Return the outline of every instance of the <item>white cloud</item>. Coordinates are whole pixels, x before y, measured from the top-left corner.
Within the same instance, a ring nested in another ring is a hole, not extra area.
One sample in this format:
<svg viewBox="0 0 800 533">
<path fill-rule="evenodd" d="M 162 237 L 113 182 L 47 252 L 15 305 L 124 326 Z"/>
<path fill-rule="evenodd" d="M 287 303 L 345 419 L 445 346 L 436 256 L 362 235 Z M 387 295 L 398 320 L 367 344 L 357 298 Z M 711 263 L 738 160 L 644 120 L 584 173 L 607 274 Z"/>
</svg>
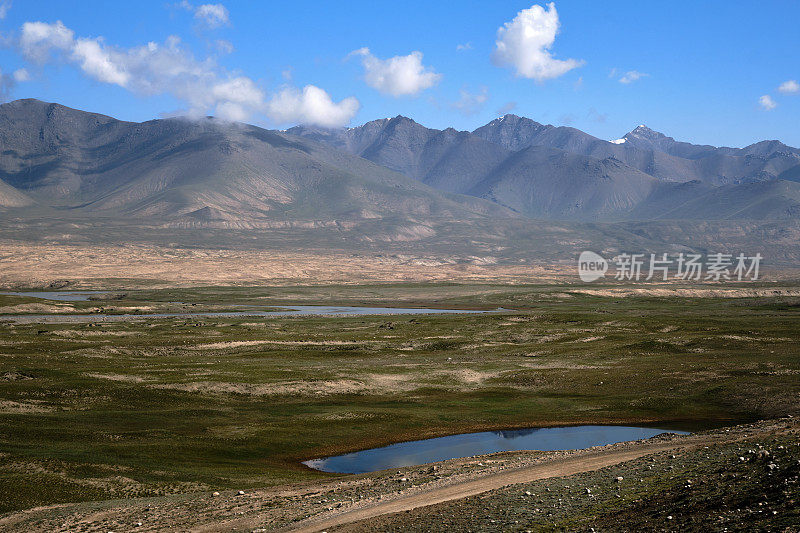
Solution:
<svg viewBox="0 0 800 533">
<path fill-rule="evenodd" d="M 457 45 L 456 48 L 457 51 L 465 51 L 470 50 L 473 48 L 471 43 L 467 41 L 467 43 Z"/>
<path fill-rule="evenodd" d="M 16 82 L 25 82 L 30 80 L 30 75 L 26 68 L 20 68 L 13 72 L 13 77 Z"/>
<path fill-rule="evenodd" d="M 770 95 L 764 95 L 759 98 L 759 103 L 761 107 L 765 110 L 769 111 L 774 109 L 777 107 L 777 103 L 774 100 Z"/>
<path fill-rule="evenodd" d="M 472 116 L 479 112 L 487 101 L 489 97 L 488 88 L 484 86 L 482 86 L 479 93 L 473 94 L 464 88 L 460 89 L 460 98 L 452 104 L 452 107 L 458 110 L 466 116 Z"/>
<path fill-rule="evenodd" d="M 53 24 L 41 22 L 27 22 L 23 24 L 19 41 L 20 51 L 28 60 L 39 63 L 44 63 L 50 57 L 50 53 L 69 50 L 74 44 L 74 32 L 65 26 L 60 20 Z"/>
<path fill-rule="evenodd" d="M 217 39 L 215 43 L 217 50 L 222 54 L 231 54 L 234 50 L 234 45 L 229 41 L 222 39 Z"/>
<path fill-rule="evenodd" d="M 541 81 L 556 78 L 575 68 L 582 66 L 586 62 L 574 59 L 561 60 L 553 57 L 550 50 L 561 25 L 553 2 L 547 4 L 547 10 L 538 5 L 520 11 L 511 22 L 507 22 L 497 30 L 496 47 L 493 54 L 493 62 L 499 66 L 510 66 L 514 68 L 517 76 Z"/>
<path fill-rule="evenodd" d="M 87 39 L 81 38 L 74 42 L 72 49 L 72 56 L 86 74 L 99 81 L 126 87 L 130 81 L 130 74 L 126 72 L 124 62 L 111 57 L 111 53 L 104 47 L 99 39 Z"/>
<path fill-rule="evenodd" d="M 204 23 L 210 28 L 216 28 L 230 24 L 229 12 L 223 4 L 204 4 L 197 7 L 194 11 L 194 17 Z"/>
<path fill-rule="evenodd" d="M 355 55 L 360 56 L 365 72 L 365 80 L 368 85 L 383 93 L 397 97 L 407 95 L 415 95 L 425 89 L 432 87 L 440 81 L 442 75 L 434 72 L 430 67 L 426 67 L 422 63 L 423 53 L 415 51 L 406 56 L 397 56 L 384 60 L 378 58 L 371 54 L 370 50 L 365 47 L 352 52 L 348 57 Z"/>
<path fill-rule="evenodd" d="M 360 108 L 358 100 L 353 97 L 346 98 L 338 103 L 333 102 L 329 94 L 324 90 L 312 85 L 306 85 L 302 91 L 292 87 L 285 88 L 275 95 L 268 104 L 268 113 L 276 122 L 283 123 L 295 122 L 330 127 L 336 127 L 346 125 L 353 118 Z"/>
<path fill-rule="evenodd" d="M 169 94 L 183 102 L 190 116 L 202 116 L 212 113 L 219 118 L 232 121 L 245 121 L 254 115 L 265 114 L 271 119 L 281 123 L 297 121 L 328 126 L 340 126 L 349 122 L 359 109 L 360 103 L 352 96 L 336 104 L 323 89 L 310 85 L 302 89 L 284 88 L 270 100 L 254 80 L 246 76 L 232 73 L 219 66 L 211 56 L 199 61 L 183 46 L 179 37 L 171 36 L 162 44 L 151 42 L 139 47 L 124 48 L 107 45 L 102 38 L 76 38 L 74 32 L 59 21 L 53 24 L 30 22 L 23 24 L 18 41 L 18 48 L 26 59 L 42 64 L 48 61 L 58 61 L 74 65 L 86 76 L 97 81 L 122 87 L 138 95 Z M 6 75 L 5 93 L 15 80 Z"/>
<path fill-rule="evenodd" d="M 5 19 L 10 8 L 11 8 L 12 2 L 9 0 L 4 0 L 0 1 L 0 20 Z"/>
<path fill-rule="evenodd" d="M 74 32 L 59 22 L 52 24 L 31 21 L 23 25 L 18 45 L 25 58 L 40 63 L 54 59 L 74 64 L 88 77 L 101 82 L 120 86 L 140 95 L 170 94 L 186 103 L 190 115 L 201 116 L 212 110 L 220 118 L 230 120 L 244 120 L 265 108 L 266 96 L 251 79 L 230 74 L 209 59 L 198 61 L 182 46 L 179 38 L 171 35 L 163 45 L 152 42 L 145 45 L 126 49 L 106 45 L 101 38 L 74 38 Z"/>
<path fill-rule="evenodd" d="M 644 73 L 634 70 L 625 72 L 619 79 L 619 82 L 623 84 L 629 84 L 649 75 L 649 74 Z"/>
<path fill-rule="evenodd" d="M 777 90 L 785 94 L 792 94 L 800 92 L 800 84 L 795 80 L 788 80 L 780 85 Z"/>
</svg>

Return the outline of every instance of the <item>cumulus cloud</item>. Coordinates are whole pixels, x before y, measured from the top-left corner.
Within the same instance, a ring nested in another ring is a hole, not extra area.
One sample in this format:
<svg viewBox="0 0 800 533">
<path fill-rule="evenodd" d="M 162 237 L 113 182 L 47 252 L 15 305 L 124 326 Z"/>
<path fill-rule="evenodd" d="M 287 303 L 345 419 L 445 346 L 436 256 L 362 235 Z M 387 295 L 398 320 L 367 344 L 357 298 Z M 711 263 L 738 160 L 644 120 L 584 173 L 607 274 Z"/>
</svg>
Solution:
<svg viewBox="0 0 800 533">
<path fill-rule="evenodd" d="M 364 79 L 368 85 L 383 93 L 397 97 L 407 95 L 416 95 L 422 91 L 433 86 L 439 82 L 443 76 L 422 64 L 423 55 L 420 51 L 415 51 L 406 56 L 397 56 L 383 60 L 373 55 L 368 48 L 365 47 L 354 51 L 347 57 L 360 56 L 365 73 Z"/>
<path fill-rule="evenodd" d="M 358 109 L 358 102 L 353 98 L 334 104 L 324 90 L 311 86 L 305 88 L 300 99 L 302 113 L 288 112 L 275 105 L 276 100 L 268 101 L 267 95 L 251 78 L 226 71 L 209 58 L 198 60 L 182 44 L 178 37 L 172 35 L 162 44 L 151 42 L 139 47 L 123 48 L 106 45 L 102 38 L 76 38 L 74 32 L 59 21 L 53 24 L 30 22 L 23 24 L 18 41 L 19 50 L 26 59 L 41 64 L 51 61 L 65 62 L 74 65 L 88 77 L 97 81 L 119 86 L 139 95 L 169 94 L 185 103 L 190 116 L 202 116 L 211 113 L 224 120 L 244 121 L 256 114 L 265 113 L 272 119 L 284 122 L 287 117 L 301 117 L 304 122 L 324 124 L 336 123 L 340 125 L 349 121 Z M 289 103 L 285 89 L 279 96 Z"/>
<path fill-rule="evenodd" d="M 795 80 L 789 80 L 779 85 L 778 89 L 781 93 L 788 94 L 792 94 L 800 92 L 800 84 Z"/>
<path fill-rule="evenodd" d="M 19 41 L 19 46 L 22 53 L 28 60 L 38 63 L 43 63 L 49 59 L 52 53 L 66 51 L 74 47 L 74 32 L 65 26 L 60 20 L 53 24 L 41 22 L 27 22 L 23 24 Z"/>
<path fill-rule="evenodd" d="M 211 29 L 215 29 L 230 24 L 230 17 L 228 9 L 222 4 L 204 4 L 197 6 L 194 5 L 187 0 L 183 0 L 176 4 L 176 7 L 181 8 L 193 13 L 195 19 L 202 24 Z"/>
<path fill-rule="evenodd" d="M 301 91 L 292 87 L 285 88 L 272 97 L 268 105 L 268 111 L 270 116 L 279 123 L 288 123 L 295 122 L 307 124 L 314 124 L 326 127 L 339 127 L 347 124 L 359 110 L 360 105 L 357 99 L 353 97 L 346 98 L 336 104 L 327 92 L 313 85 L 307 85 Z"/>
<path fill-rule="evenodd" d="M 90 39 L 80 38 L 73 43 L 71 53 L 72 58 L 87 75 L 99 81 L 125 87 L 130 84 L 131 77 L 126 67 L 125 61 L 120 61 L 118 57 L 112 57 L 112 52 L 107 49 L 99 39 Z"/>
<path fill-rule="evenodd" d="M 456 109 L 466 116 L 471 116 L 477 114 L 483 107 L 489 97 L 488 88 L 483 85 L 478 93 L 471 93 L 465 88 L 460 89 L 460 98 L 452 104 L 452 107 Z"/>
<path fill-rule="evenodd" d="M 777 103 L 774 100 L 770 95 L 764 95 L 759 98 L 759 105 L 765 110 L 769 111 L 774 109 L 777 107 Z"/>
<path fill-rule="evenodd" d="M 25 82 L 30 80 L 30 75 L 26 68 L 20 68 L 13 72 L 13 77 L 16 82 Z"/>
<path fill-rule="evenodd" d="M 496 46 L 492 58 L 494 63 L 499 66 L 509 66 L 515 68 L 517 76 L 536 80 L 540 82 L 558 77 L 575 68 L 582 66 L 586 62 L 582 60 L 570 59 L 562 60 L 554 58 L 550 50 L 561 25 L 554 3 L 550 2 L 546 9 L 538 5 L 520 11 L 512 21 L 506 23 L 497 30 Z"/>
<path fill-rule="evenodd" d="M 644 73 L 634 70 L 625 72 L 619 79 L 619 82 L 623 84 L 629 84 L 634 82 L 644 77 L 649 76 L 649 74 Z"/>
<path fill-rule="evenodd" d="M 215 41 L 215 45 L 220 54 L 231 54 L 234 50 L 234 45 L 229 41 L 223 39 L 219 39 Z"/>
<path fill-rule="evenodd" d="M 204 4 L 197 7 L 194 11 L 194 17 L 202 22 L 211 28 L 216 28 L 230 24 L 229 12 L 223 4 Z"/>
</svg>

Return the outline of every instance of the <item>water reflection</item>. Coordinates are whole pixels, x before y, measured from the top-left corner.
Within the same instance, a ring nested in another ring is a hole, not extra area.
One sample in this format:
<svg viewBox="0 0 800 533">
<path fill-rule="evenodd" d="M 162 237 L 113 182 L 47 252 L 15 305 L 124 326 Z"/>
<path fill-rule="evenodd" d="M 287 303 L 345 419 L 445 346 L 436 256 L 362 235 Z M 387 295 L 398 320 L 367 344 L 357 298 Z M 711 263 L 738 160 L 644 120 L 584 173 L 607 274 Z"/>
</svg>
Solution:
<svg viewBox="0 0 800 533">
<path fill-rule="evenodd" d="M 406 466 L 411 466 L 457 458 L 505 451 L 526 450 L 538 450 L 545 451 L 579 449 L 633 440 L 645 439 L 666 431 L 662 429 L 620 426 L 606 426 L 588 425 L 584 426 L 493 431 L 465 434 L 394 444 L 386 447 L 370 449 L 338 456 L 311 460 L 304 462 L 309 467 L 327 472 L 346 473 L 362 473 Z M 671 431 L 675 433 L 687 434 L 681 431 Z"/>
</svg>

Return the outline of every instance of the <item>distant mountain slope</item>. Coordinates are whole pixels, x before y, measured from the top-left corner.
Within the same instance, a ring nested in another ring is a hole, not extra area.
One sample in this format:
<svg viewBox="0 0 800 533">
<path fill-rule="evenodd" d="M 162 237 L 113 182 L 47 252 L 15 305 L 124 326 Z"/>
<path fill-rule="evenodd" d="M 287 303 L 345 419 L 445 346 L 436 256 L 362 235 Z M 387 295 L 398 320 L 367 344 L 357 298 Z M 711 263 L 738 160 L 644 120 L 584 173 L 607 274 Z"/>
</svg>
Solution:
<svg viewBox="0 0 800 533">
<path fill-rule="evenodd" d="M 405 174 L 444 191 L 467 194 L 499 203 L 531 218 L 593 220 L 619 217 L 633 208 L 637 202 L 646 197 L 657 181 L 650 176 L 626 165 L 613 157 L 600 159 L 563 150 L 538 146 L 514 152 L 468 132 L 459 132 L 451 128 L 444 130 L 429 129 L 405 117 L 374 121 L 357 128 L 326 130 L 302 127 L 291 128 L 289 132 L 345 149 L 372 161 Z"/>
<path fill-rule="evenodd" d="M 86 212 L 106 212 L 124 216 L 191 217 L 195 221 L 223 220 L 278 219 L 285 222 L 302 220 L 375 219 L 391 216 L 464 220 L 489 214 L 503 218 L 514 215 L 495 204 L 468 197 L 448 196 L 419 182 L 365 160 L 309 140 L 248 125 L 223 123 L 212 119 L 193 121 L 181 119 L 158 120 L 136 124 L 32 100 L 23 100 L 0 106 L 0 140 L 5 148 L 0 156 L 0 175 L 12 185 L 44 204 Z"/>
<path fill-rule="evenodd" d="M 789 147 L 775 141 L 765 141 L 742 149 L 720 148 L 679 143 L 642 125 L 638 127 L 614 143 L 599 139 L 574 128 L 543 125 L 529 119 L 512 115 L 506 115 L 475 130 L 474 134 L 513 151 L 529 146 L 548 146 L 598 158 L 614 157 L 641 171 L 663 180 L 680 182 L 698 180 L 714 184 L 743 183 L 773 179 L 789 169 L 800 166 L 800 150 Z"/>
<path fill-rule="evenodd" d="M 800 149 L 790 147 L 778 141 L 762 141 L 743 148 L 716 147 L 708 145 L 696 145 L 679 141 L 641 125 L 621 138 L 629 143 L 643 149 L 657 151 L 688 159 L 697 159 L 716 154 L 739 157 L 746 156 L 763 156 L 800 154 Z"/>
<path fill-rule="evenodd" d="M 779 142 L 767 141 L 743 149 L 675 147 L 662 139 L 646 150 L 628 140 L 614 145 L 573 129 L 542 126 L 525 119 L 504 119 L 521 127 L 506 134 L 508 124 L 483 130 L 483 134 L 426 128 L 404 117 L 374 121 L 357 128 L 330 130 L 297 127 L 285 133 L 215 120 L 164 119 L 134 124 L 31 99 L 0 105 L 0 239 L 75 243 L 131 243 L 314 251 L 321 248 L 349 253 L 390 254 L 393 261 L 416 254 L 456 263 L 476 264 L 573 259 L 581 250 L 595 249 L 607 255 L 620 250 L 654 251 L 699 250 L 759 251 L 789 265 L 800 259 L 800 174 L 797 166 L 781 170 L 797 153 Z M 690 175 L 706 170 L 750 168 L 756 181 L 719 187 L 713 180 L 674 180 L 659 174 L 670 167 Z M 511 150 L 524 140 L 542 143 Z"/>
<path fill-rule="evenodd" d="M 793 172 L 800 169 L 800 155 L 785 145 L 769 141 L 739 150 L 679 143 L 642 125 L 615 143 L 602 140 L 573 128 L 544 125 L 523 117 L 506 115 L 470 133 L 427 128 L 405 117 L 376 120 L 355 128 L 330 130 L 300 126 L 290 129 L 291 133 L 318 141 L 363 157 L 444 191 L 467 194 L 491 200 L 530 217 L 583 220 L 653 219 L 668 213 L 683 213 L 676 208 L 699 195 L 714 194 L 714 187 L 729 183 L 748 183 L 773 180 L 777 178 L 795 179 Z M 740 216 L 782 217 L 781 210 L 742 210 Z M 766 188 L 742 189 L 754 195 L 771 194 Z"/>
<path fill-rule="evenodd" d="M 722 186 L 699 194 L 674 208 L 658 214 L 653 213 L 653 218 L 688 220 L 731 220 L 735 219 L 756 220 L 787 220 L 800 218 L 800 183 L 781 180 L 773 180 L 764 182 Z"/>
<path fill-rule="evenodd" d="M 541 146 L 533 146 L 514 153 L 469 193 L 492 200 L 533 218 L 580 220 L 620 219 L 646 199 L 659 184 L 658 180 L 626 165 L 617 159 L 609 158 L 600 160 L 587 156 Z"/>
<path fill-rule="evenodd" d="M 291 129 L 286 132 L 329 144 L 421 181 L 443 191 L 454 193 L 465 193 L 510 154 L 508 150 L 470 134 L 452 129 L 441 130 L 429 129 L 406 117 L 398 117 L 373 121 L 357 128 L 329 130 L 299 126 Z"/>
</svg>

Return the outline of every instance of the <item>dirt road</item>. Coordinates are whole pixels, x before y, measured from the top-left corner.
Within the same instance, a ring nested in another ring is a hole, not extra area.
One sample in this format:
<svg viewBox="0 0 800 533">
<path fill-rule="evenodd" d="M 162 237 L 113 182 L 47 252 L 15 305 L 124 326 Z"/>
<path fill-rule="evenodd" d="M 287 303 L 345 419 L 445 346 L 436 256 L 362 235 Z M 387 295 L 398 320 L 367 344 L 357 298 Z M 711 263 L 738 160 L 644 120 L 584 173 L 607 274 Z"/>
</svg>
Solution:
<svg viewBox="0 0 800 533">
<path fill-rule="evenodd" d="M 396 513 L 453 500 L 465 498 L 507 486 L 549 478 L 567 476 L 583 472 L 596 470 L 655 453 L 701 445 L 707 441 L 690 440 L 679 442 L 644 444 L 631 449 L 601 451 L 578 456 L 565 458 L 542 464 L 519 468 L 409 495 L 385 502 L 379 502 L 369 506 L 318 519 L 310 519 L 290 529 L 283 530 L 299 533 L 312 533 L 387 514 Z"/>
</svg>

